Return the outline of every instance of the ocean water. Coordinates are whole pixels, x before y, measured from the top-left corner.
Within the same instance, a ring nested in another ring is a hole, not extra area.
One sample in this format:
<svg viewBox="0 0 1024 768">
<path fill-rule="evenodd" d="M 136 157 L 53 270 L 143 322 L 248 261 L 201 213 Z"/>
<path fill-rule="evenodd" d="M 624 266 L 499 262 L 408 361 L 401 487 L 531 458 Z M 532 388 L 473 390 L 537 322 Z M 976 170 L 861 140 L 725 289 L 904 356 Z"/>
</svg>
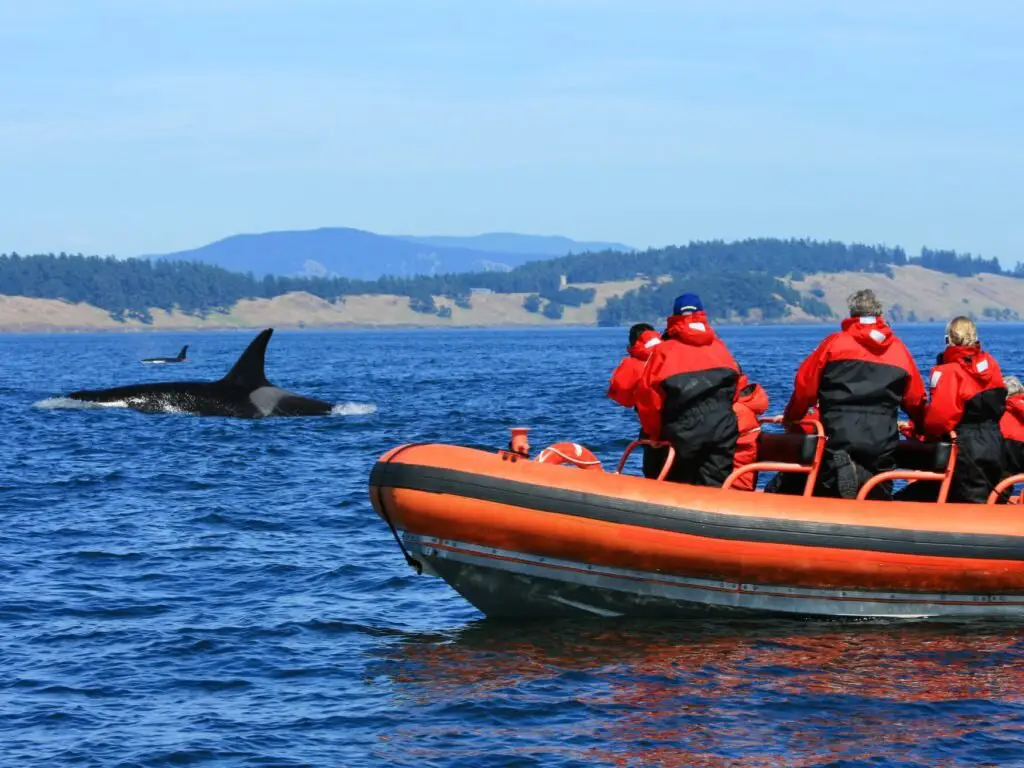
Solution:
<svg viewBox="0 0 1024 768">
<path fill-rule="evenodd" d="M 69 409 L 59 396 L 71 390 L 162 379 L 212 379 L 224 374 L 255 332 L 0 335 L 0 766 L 713 766 L 1024 765 L 1024 624 L 761 622 L 738 624 L 613 621 L 512 623 L 487 621 L 439 579 L 414 575 L 367 499 L 367 477 L 377 457 L 395 444 L 440 440 L 495 449 L 507 443 L 509 426 L 528 425 L 536 448 L 564 439 L 581 441 L 611 464 L 636 430 L 635 416 L 604 398 L 606 379 L 624 351 L 625 329 L 276 332 L 268 351 L 268 377 L 279 385 L 338 404 L 330 417 L 249 421 L 104 409 Z M 796 366 L 829 329 L 822 327 L 720 329 L 743 368 L 769 390 L 773 414 L 782 411 Z M 983 340 L 1008 372 L 1024 373 L 1023 327 L 983 326 Z M 944 335 L 940 325 L 899 328 L 926 374 Z M 140 358 L 173 354 L 188 342 L 192 363 L 144 367 Z"/>
</svg>

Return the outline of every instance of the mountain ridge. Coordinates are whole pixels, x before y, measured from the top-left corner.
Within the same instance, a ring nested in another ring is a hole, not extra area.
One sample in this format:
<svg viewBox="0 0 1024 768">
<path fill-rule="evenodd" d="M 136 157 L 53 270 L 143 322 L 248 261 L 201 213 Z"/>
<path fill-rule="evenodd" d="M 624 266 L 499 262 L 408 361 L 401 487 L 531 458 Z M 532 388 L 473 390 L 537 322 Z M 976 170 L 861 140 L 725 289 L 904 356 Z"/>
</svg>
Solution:
<svg viewBox="0 0 1024 768">
<path fill-rule="evenodd" d="M 268 274 L 282 277 L 311 276 L 373 280 L 385 275 L 404 277 L 450 273 L 508 271 L 529 261 L 566 255 L 571 251 L 603 250 L 621 244 L 597 242 L 579 242 L 560 236 L 541 236 L 510 233 L 489 233 L 471 236 L 404 236 L 385 235 L 349 227 L 322 227 L 308 230 L 280 230 L 257 233 L 239 233 L 192 249 L 140 257 L 157 260 L 198 261 L 242 273 L 252 272 L 258 279 Z M 501 245 L 521 247 L 520 251 L 501 251 Z"/>
<path fill-rule="evenodd" d="M 393 235 L 401 239 L 443 247 L 458 247 L 494 253 L 507 253 L 533 255 L 541 257 L 556 257 L 576 253 L 609 250 L 623 252 L 631 252 L 639 249 L 619 242 L 593 241 L 579 241 L 560 235 L 536 235 L 506 232 L 491 232 L 465 236 L 439 236 Z"/>
</svg>

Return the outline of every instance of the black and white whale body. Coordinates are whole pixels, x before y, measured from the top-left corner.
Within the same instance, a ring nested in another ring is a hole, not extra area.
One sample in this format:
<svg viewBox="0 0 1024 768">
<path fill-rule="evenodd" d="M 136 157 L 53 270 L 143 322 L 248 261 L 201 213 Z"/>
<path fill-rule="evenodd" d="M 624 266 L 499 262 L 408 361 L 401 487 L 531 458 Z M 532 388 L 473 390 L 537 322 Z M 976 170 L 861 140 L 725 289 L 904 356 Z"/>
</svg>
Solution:
<svg viewBox="0 0 1024 768">
<path fill-rule="evenodd" d="M 244 418 L 261 418 L 271 416 L 301 416 L 326 415 L 331 412 L 332 404 L 293 393 L 275 386 L 267 380 L 264 371 L 266 347 L 273 332 L 272 328 L 263 331 L 254 339 L 225 377 L 214 382 L 164 382 L 123 386 L 109 389 L 76 391 L 67 395 L 70 399 L 113 406 L 121 405 L 146 413 L 180 412 L 203 416 L 222 416 Z"/>
<path fill-rule="evenodd" d="M 186 362 L 187 356 L 188 345 L 185 345 L 176 357 L 167 357 L 145 358 L 140 362 L 153 364 L 176 363 Z"/>
</svg>

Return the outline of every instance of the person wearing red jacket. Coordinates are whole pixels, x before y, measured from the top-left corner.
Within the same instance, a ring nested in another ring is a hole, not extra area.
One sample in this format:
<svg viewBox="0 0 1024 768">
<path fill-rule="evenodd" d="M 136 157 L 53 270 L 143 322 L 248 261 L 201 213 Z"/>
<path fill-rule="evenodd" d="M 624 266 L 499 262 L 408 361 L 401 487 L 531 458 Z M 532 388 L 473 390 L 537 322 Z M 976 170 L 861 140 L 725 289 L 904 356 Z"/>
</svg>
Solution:
<svg viewBox="0 0 1024 768">
<path fill-rule="evenodd" d="M 1024 473 L 1024 386 L 1016 376 L 1004 376 L 1004 382 L 1007 392 L 1006 409 L 1000 421 L 1000 427 L 1004 440 L 1005 449 L 1004 466 L 1004 475 L 1008 475 Z"/>
<path fill-rule="evenodd" d="M 784 413 L 787 422 L 800 421 L 817 400 L 822 424 L 827 437 L 826 452 L 815 491 L 815 495 L 853 498 L 872 475 L 895 468 L 895 452 L 899 442 L 898 409 L 901 405 L 915 425 L 920 425 L 924 419 L 925 389 L 918 369 L 908 349 L 895 335 L 882 317 L 883 307 L 871 290 L 861 290 L 850 296 L 848 302 L 850 317 L 842 321 L 841 331 L 829 335 L 803 363 L 796 374 L 793 393 Z M 890 498 L 892 483 L 882 483 L 871 493 L 872 498 Z"/>
<path fill-rule="evenodd" d="M 635 399 L 642 426 L 646 433 L 672 443 L 676 453 L 675 461 L 666 479 L 689 484 L 720 487 L 733 469 L 738 432 L 737 421 L 733 406 L 737 394 L 740 370 L 726 346 L 717 336 L 710 325 L 699 297 L 694 294 L 684 294 L 676 298 L 662 343 L 656 346 L 635 389 Z"/>
<path fill-rule="evenodd" d="M 654 347 L 661 343 L 661 335 L 648 323 L 638 323 L 630 328 L 626 355 L 612 374 L 607 392 L 607 396 L 620 405 L 629 408 L 635 407 L 634 390 L 640 380 L 646 363 L 653 351 Z"/>
<path fill-rule="evenodd" d="M 1006 407 L 1006 389 L 999 365 L 995 359 L 981 348 L 975 323 L 967 317 L 959 316 L 950 321 L 946 331 L 946 346 L 930 376 L 931 400 L 918 432 L 931 439 L 945 439 L 952 430 L 957 432 L 958 455 L 948 495 L 948 502 L 985 503 L 990 493 L 1003 477 L 1004 441 L 1000 426 Z M 919 482 L 907 487 L 898 497 L 902 500 L 921 500 L 934 496 L 937 491 L 937 482 Z"/>
<path fill-rule="evenodd" d="M 623 407 L 632 408 L 636 406 L 634 391 L 643 373 L 644 368 L 654 349 L 662 340 L 660 334 L 648 323 L 638 323 L 630 328 L 626 355 L 612 374 L 607 392 L 608 397 Z M 644 446 L 642 450 L 642 464 L 644 477 L 656 479 L 667 457 L 667 449 Z M 641 429 L 637 439 L 648 439 L 648 435 Z"/>
<path fill-rule="evenodd" d="M 741 373 L 738 388 L 737 398 L 733 405 L 737 420 L 738 436 L 733 465 L 733 470 L 757 461 L 758 449 L 758 438 L 761 431 L 760 418 L 769 408 L 769 398 L 764 389 L 757 383 L 751 383 L 746 375 Z M 731 487 L 740 490 L 753 491 L 756 485 L 757 473 L 751 473 L 740 476 Z"/>
</svg>

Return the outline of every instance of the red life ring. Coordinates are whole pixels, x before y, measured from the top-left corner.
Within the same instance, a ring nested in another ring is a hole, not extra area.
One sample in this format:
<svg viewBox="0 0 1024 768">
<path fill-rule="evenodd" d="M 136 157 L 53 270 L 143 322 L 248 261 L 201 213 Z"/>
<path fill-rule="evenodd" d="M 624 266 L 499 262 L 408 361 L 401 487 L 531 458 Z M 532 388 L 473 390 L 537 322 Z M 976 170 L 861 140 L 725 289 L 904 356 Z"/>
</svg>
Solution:
<svg viewBox="0 0 1024 768">
<path fill-rule="evenodd" d="M 556 465 L 567 463 L 582 469 L 603 471 L 600 460 L 586 447 L 572 442 L 558 442 L 541 451 L 536 460 L 537 462 Z"/>
</svg>

